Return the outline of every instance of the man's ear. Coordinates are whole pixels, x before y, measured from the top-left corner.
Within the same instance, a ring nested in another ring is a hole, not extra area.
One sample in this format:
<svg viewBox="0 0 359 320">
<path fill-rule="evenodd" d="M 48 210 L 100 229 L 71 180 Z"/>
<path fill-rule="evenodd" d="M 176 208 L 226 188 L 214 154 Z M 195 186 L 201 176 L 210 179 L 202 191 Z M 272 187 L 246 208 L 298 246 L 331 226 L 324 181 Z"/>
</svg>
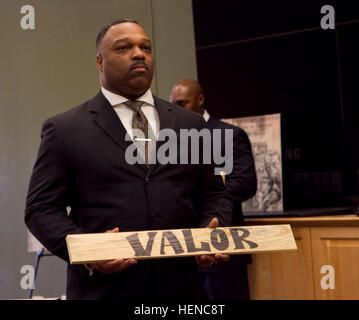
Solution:
<svg viewBox="0 0 359 320">
<path fill-rule="evenodd" d="M 103 68 L 103 58 L 101 54 L 97 54 L 96 57 L 96 63 L 99 71 L 102 72 Z"/>
<path fill-rule="evenodd" d="M 205 101 L 204 95 L 203 94 L 199 94 L 197 100 L 198 98 L 198 103 L 199 107 L 203 108 L 202 107 Z"/>
</svg>

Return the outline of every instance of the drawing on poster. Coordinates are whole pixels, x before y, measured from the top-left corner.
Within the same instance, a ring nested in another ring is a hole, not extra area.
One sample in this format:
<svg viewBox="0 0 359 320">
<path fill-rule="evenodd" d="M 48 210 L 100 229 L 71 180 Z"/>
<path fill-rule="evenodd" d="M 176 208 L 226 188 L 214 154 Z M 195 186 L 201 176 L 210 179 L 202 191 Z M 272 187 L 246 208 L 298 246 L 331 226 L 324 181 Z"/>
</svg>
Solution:
<svg viewBox="0 0 359 320">
<path fill-rule="evenodd" d="M 252 146 L 252 151 L 254 156 L 258 183 L 256 195 L 250 199 L 242 203 L 243 212 L 264 212 L 283 211 L 282 167 L 281 162 L 282 157 L 281 150 L 280 114 L 272 114 L 270 115 L 256 116 L 250 117 L 227 119 L 221 119 L 225 122 L 242 128 L 247 133 Z"/>
</svg>

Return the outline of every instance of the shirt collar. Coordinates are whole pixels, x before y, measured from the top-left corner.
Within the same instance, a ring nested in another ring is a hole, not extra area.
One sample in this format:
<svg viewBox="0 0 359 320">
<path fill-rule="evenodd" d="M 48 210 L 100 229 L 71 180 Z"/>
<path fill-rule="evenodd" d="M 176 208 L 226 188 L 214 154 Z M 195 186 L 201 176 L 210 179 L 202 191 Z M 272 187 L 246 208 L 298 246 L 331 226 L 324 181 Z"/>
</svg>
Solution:
<svg viewBox="0 0 359 320">
<path fill-rule="evenodd" d="M 204 109 L 204 111 L 203 115 L 202 115 L 205 121 L 208 122 L 209 118 L 210 118 L 210 114 L 208 113 L 206 109 Z"/>
<path fill-rule="evenodd" d="M 101 86 L 101 90 L 106 99 L 108 100 L 111 105 L 112 106 L 113 106 L 124 103 L 125 102 L 130 100 L 122 96 L 112 92 L 108 90 Z M 142 95 L 142 96 L 135 100 L 138 101 L 142 101 L 149 105 L 154 106 L 154 100 L 150 88 Z"/>
</svg>

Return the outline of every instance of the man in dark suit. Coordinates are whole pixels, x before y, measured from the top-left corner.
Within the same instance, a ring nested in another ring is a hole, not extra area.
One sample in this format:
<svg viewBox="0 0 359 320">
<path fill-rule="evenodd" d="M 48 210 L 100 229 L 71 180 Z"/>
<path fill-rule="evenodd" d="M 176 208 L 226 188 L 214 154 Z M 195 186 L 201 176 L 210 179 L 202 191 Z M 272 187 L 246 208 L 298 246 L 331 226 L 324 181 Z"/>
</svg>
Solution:
<svg viewBox="0 0 359 320">
<path fill-rule="evenodd" d="M 202 117 L 153 96 L 150 90 L 154 64 L 151 43 L 146 34 L 135 20 L 116 20 L 101 30 L 96 39 L 97 55 L 96 60 L 100 76 L 101 90 L 94 98 L 70 110 L 46 120 L 42 129 L 42 138 L 38 156 L 31 177 L 25 209 L 25 222 L 30 230 L 49 251 L 69 262 L 65 238 L 69 234 L 200 227 L 213 227 L 230 224 L 232 202 L 219 177 L 213 175 L 213 166 L 204 164 L 158 164 L 150 162 L 146 154 L 161 129 L 169 128 L 178 133 L 180 129 L 202 129 L 206 126 Z M 67 265 L 67 299 L 189 299 L 197 297 L 196 262 L 206 266 L 228 260 L 229 256 L 222 254 L 185 258 L 150 260 L 120 259 L 87 265 Z M 134 142 L 144 161 L 130 164 L 127 152 Z M 141 140 L 133 133 L 144 127 L 146 138 Z M 165 142 L 157 141 L 157 148 Z M 193 214 L 198 211 L 196 222 Z M 72 210 L 67 213 L 68 206 Z M 126 134 L 131 138 L 125 139 Z"/>
<path fill-rule="evenodd" d="M 223 148 L 225 145 L 225 130 L 233 130 L 233 168 L 231 173 L 225 176 L 225 185 L 233 200 L 234 204 L 231 225 L 236 226 L 244 225 L 241 203 L 255 195 L 257 187 L 257 182 L 253 156 L 250 143 L 247 134 L 241 128 L 233 126 L 217 119 L 208 113 L 204 108 L 204 103 L 205 99 L 201 85 L 198 81 L 191 79 L 185 79 L 178 82 L 173 88 L 171 94 L 170 101 L 185 108 L 196 112 L 202 115 L 207 123 L 207 127 L 213 132 L 214 129 L 221 129 L 221 153 L 224 154 Z M 210 300 L 249 300 L 249 290 L 247 272 L 247 266 L 251 261 L 250 255 L 232 255 L 229 261 L 209 268 L 199 268 L 199 274 L 207 295 Z M 212 148 L 216 149 L 215 144 Z"/>
</svg>

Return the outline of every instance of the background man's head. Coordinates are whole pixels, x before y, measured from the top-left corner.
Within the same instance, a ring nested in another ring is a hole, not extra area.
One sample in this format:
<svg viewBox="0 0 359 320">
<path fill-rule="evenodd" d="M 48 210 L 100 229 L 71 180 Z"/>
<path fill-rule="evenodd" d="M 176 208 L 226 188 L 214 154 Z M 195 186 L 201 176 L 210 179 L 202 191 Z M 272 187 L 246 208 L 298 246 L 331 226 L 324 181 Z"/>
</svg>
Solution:
<svg viewBox="0 0 359 320">
<path fill-rule="evenodd" d="M 174 103 L 187 109 L 203 114 L 204 110 L 204 97 L 203 90 L 199 82 L 195 80 L 191 79 L 184 79 L 175 84 L 171 92 L 170 97 L 170 102 Z"/>
<path fill-rule="evenodd" d="M 100 82 L 102 86 L 110 91 L 121 95 L 129 99 L 134 100 L 144 94 L 150 87 L 153 75 L 154 61 L 151 42 L 142 28 L 137 21 L 129 19 L 120 19 L 112 22 L 101 29 L 97 36 L 96 43 L 96 49 L 97 53 L 96 60 L 100 76 Z"/>
</svg>

